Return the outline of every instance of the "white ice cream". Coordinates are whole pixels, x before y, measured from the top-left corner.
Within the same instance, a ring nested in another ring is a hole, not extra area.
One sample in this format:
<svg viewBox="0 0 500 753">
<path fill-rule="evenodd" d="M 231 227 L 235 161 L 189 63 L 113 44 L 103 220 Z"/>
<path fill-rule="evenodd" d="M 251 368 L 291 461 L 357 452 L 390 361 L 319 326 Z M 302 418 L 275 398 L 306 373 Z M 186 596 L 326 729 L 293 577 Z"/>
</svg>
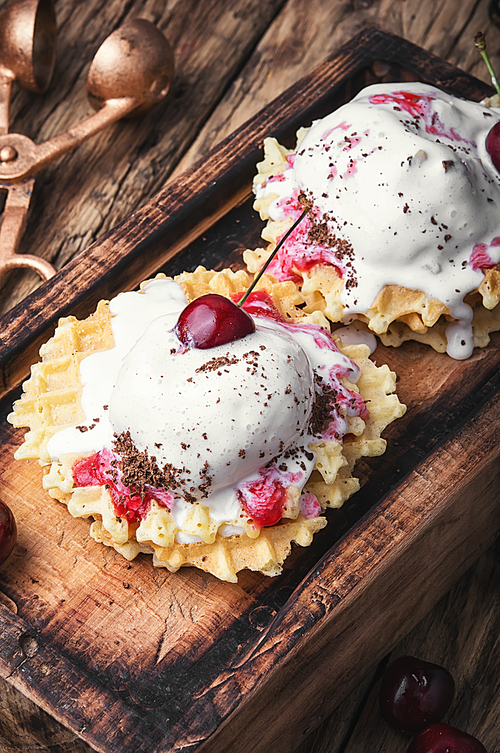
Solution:
<svg viewBox="0 0 500 753">
<path fill-rule="evenodd" d="M 485 148 L 486 135 L 500 116 L 498 112 L 480 104 L 461 100 L 422 83 L 377 84 L 361 91 L 352 101 L 325 118 L 314 123 L 302 142 L 292 164 L 279 181 L 272 179 L 257 187 L 257 196 L 279 194 L 269 210 L 272 219 L 281 220 L 290 214 L 290 198 L 303 191 L 327 225 L 336 255 L 335 261 L 345 280 L 342 299 L 346 314 L 362 313 L 368 310 L 383 286 L 393 284 L 420 290 L 446 304 L 455 320 L 448 328 L 448 351 L 454 358 L 465 358 L 472 352 L 471 309 L 464 301 L 464 296 L 479 286 L 484 278 L 479 257 L 490 259 L 489 267 L 500 261 L 500 176 Z M 292 240 L 286 253 L 299 255 L 304 249 L 295 248 Z"/>
<path fill-rule="evenodd" d="M 315 456 L 307 446 L 319 437 L 309 433 L 312 407 L 318 389 L 315 376 L 336 395 L 336 411 L 332 415 L 325 438 L 341 437 L 348 427 L 344 416 L 362 413 L 364 405 L 357 394 L 349 392 L 339 380 L 346 373 L 354 383 L 360 374 L 356 366 L 335 348 L 328 333 L 315 325 L 283 324 L 267 319 L 258 319 L 256 332 L 232 343 L 207 350 L 183 348 L 173 330 L 186 301 L 179 285 L 165 278 L 148 282 L 143 291 L 120 294 L 109 303 L 115 347 L 89 356 L 81 361 L 80 371 L 83 388 L 81 402 L 86 418 L 78 425 L 61 430 L 49 440 L 48 449 L 53 461 L 68 453 L 90 455 L 104 449 L 114 452 L 116 436 L 127 432 L 138 450 L 156 459 L 157 466 L 169 479 L 161 488 L 173 496 L 172 514 L 179 530 L 177 537 L 181 543 L 197 539 L 181 531 L 193 501 L 198 500 L 209 508 L 211 518 L 218 522 L 234 522 L 242 511 L 238 491 L 249 495 L 252 483 L 263 479 L 263 468 L 287 488 L 290 484 L 302 489 L 314 468 Z M 235 531 L 228 525 L 227 536 Z M 274 459 L 273 471 L 267 466 Z"/>
<path fill-rule="evenodd" d="M 207 479 L 202 466 L 208 462 L 211 493 L 235 484 L 300 440 L 310 415 L 314 390 L 313 373 L 306 353 L 290 336 L 263 327 L 235 342 L 206 350 L 181 348 L 172 327 L 171 317 L 167 316 L 154 321 L 126 357 L 120 370 L 110 402 L 110 419 L 117 433 L 129 430 L 136 447 L 155 455 L 159 465 L 170 464 L 182 490 L 199 499 L 207 496 L 205 489 L 200 490 Z"/>
</svg>

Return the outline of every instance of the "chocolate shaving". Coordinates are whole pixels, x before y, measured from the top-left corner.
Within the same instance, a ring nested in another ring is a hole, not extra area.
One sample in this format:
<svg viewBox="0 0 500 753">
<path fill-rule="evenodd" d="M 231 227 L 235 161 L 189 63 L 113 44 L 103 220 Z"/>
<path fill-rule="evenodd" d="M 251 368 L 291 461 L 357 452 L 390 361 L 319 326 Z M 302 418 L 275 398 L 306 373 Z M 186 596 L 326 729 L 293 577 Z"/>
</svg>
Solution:
<svg viewBox="0 0 500 753">
<path fill-rule="evenodd" d="M 213 372 L 217 371 L 223 367 L 231 365 L 238 363 L 239 359 L 235 356 L 231 357 L 224 356 L 222 357 L 214 358 L 204 364 L 196 369 L 196 373 L 205 372 Z"/>
<path fill-rule="evenodd" d="M 158 467 L 156 457 L 148 455 L 147 451 L 140 451 L 136 446 L 131 438 L 129 430 L 118 435 L 114 434 L 113 449 L 121 458 L 119 465 L 122 476 L 122 482 L 128 487 L 137 491 L 144 500 L 144 487 L 148 485 L 158 488 L 171 488 L 172 476 L 172 468 L 167 474 Z"/>
<path fill-rule="evenodd" d="M 330 422 L 332 411 L 336 403 L 337 391 L 325 384 L 321 378 L 315 375 L 316 389 L 314 401 L 312 407 L 308 432 L 314 436 L 320 436 L 327 429 Z"/>
<path fill-rule="evenodd" d="M 122 483 L 140 495 L 144 500 L 145 487 L 148 486 L 179 494 L 188 502 L 197 502 L 197 497 L 192 493 L 196 488 L 186 489 L 187 481 L 182 475 L 191 473 L 188 468 L 177 468 L 170 463 L 166 463 L 161 470 L 155 456 L 149 456 L 147 450 L 139 451 L 132 439 L 129 431 L 114 435 L 113 449 L 120 457 L 119 468 L 122 474 Z M 206 460 L 199 474 L 201 483 L 196 487 L 202 498 L 207 498 L 212 482 L 209 473 L 209 464 Z"/>
</svg>

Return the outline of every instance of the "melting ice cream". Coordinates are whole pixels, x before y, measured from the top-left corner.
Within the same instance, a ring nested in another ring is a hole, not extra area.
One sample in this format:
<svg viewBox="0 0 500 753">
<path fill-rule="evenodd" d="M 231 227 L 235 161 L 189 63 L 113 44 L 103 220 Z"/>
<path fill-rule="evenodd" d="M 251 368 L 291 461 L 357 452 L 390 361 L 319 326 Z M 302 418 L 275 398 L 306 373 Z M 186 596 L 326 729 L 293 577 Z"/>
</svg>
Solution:
<svg viewBox="0 0 500 753">
<path fill-rule="evenodd" d="M 153 499 L 170 510 L 180 531 L 180 543 L 193 539 L 182 535 L 182 522 L 193 502 L 202 501 L 216 522 L 236 522 L 243 509 L 256 525 L 274 525 L 281 517 L 287 487 L 294 486 L 301 492 L 314 467 L 315 455 L 308 447 L 314 441 L 340 439 L 347 430 L 347 415 L 366 417 L 366 408 L 361 396 L 347 388 L 341 380 L 344 375 L 354 382 L 360 374 L 355 364 L 338 350 L 328 332 L 317 325 L 281 322 L 263 315 L 267 308 L 254 299 L 252 314 L 258 314 L 256 331 L 239 340 L 207 350 L 185 348 L 174 333 L 175 324 L 186 302 L 180 286 L 168 279 L 150 281 L 141 292 L 122 293 L 110 302 L 115 347 L 89 356 L 79 364 L 83 389 L 81 403 L 86 418 L 80 425 L 60 430 L 49 440 L 48 451 L 55 461 L 68 452 L 90 456 L 74 466 L 76 485 L 108 485 L 119 515 L 129 514 L 123 501 L 127 485 L 135 487 L 134 519 L 141 515 L 141 505 Z M 312 506 L 310 493 L 305 517 L 317 516 L 321 511 L 318 501 Z"/>
<path fill-rule="evenodd" d="M 384 285 L 392 284 L 417 289 L 446 304 L 454 321 L 447 327 L 448 353 L 456 358 L 466 358 L 472 353 L 472 311 L 463 298 L 481 284 L 485 269 L 500 263 L 500 176 L 485 148 L 486 135 L 500 116 L 498 112 L 476 103 L 461 100 L 422 83 L 374 85 L 363 90 L 349 103 L 312 125 L 295 154 L 289 157 L 289 169 L 256 187 L 257 196 L 278 194 L 270 208 L 271 220 L 281 220 L 302 211 L 296 200 L 301 192 L 312 203 L 315 231 L 311 234 L 311 222 L 302 223 L 268 270 L 279 279 L 293 276 L 294 271 L 316 263 L 334 264 L 345 281 L 341 299 L 347 316 L 367 311 Z"/>
</svg>

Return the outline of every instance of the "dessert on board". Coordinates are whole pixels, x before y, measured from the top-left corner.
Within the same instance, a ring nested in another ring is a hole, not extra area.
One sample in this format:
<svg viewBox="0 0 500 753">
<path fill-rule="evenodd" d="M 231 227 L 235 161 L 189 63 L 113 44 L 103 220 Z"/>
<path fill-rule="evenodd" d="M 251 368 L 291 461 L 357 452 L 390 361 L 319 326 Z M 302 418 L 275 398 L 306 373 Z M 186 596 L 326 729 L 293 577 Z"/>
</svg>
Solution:
<svg viewBox="0 0 500 753">
<path fill-rule="evenodd" d="M 265 140 L 265 153 L 254 182 L 255 207 L 267 224 L 262 236 L 270 246 L 244 253 L 249 272 L 256 272 L 303 209 L 309 207 L 308 215 L 295 229 L 266 270 L 278 280 L 294 280 L 304 298 L 306 311 L 320 310 L 334 323 L 356 322 L 355 326 L 375 333 L 385 345 L 397 346 L 409 339 L 424 342 L 456 359 L 469 358 L 475 346 L 484 347 L 489 342 L 489 333 L 500 329 L 500 158 L 499 149 L 500 110 L 486 104 L 464 101 L 423 83 L 369 85 L 345 105 L 297 134 L 297 146 L 289 151 L 272 138 Z"/>
<path fill-rule="evenodd" d="M 265 141 L 265 157 L 255 181 L 256 207 L 268 223 L 263 235 L 270 247 L 244 254 L 251 273 L 259 272 L 256 287 L 246 272 L 196 270 L 171 279 L 162 275 L 99 305 L 95 313 L 81 322 L 74 317 L 61 319 L 53 337 L 44 346 L 9 420 L 29 429 L 15 458 L 38 458 L 43 470 L 43 488 L 75 517 L 92 518 L 90 536 L 132 560 L 140 553 L 153 555 L 153 564 L 174 571 L 190 565 L 232 582 L 244 568 L 278 576 L 294 542 L 305 547 L 326 524 L 325 509 L 342 505 L 360 486 L 353 472 L 358 458 L 383 454 L 386 444 L 380 433 L 406 410 L 395 394 L 395 373 L 370 361 L 370 336 L 392 346 L 414 338 L 459 359 L 470 357 L 474 346 L 486 346 L 491 331 L 500 329 L 500 177 L 491 137 L 499 131 L 500 116 L 494 107 L 459 100 L 423 83 L 369 86 L 343 107 L 299 133 L 296 150 L 288 151 L 272 138 Z"/>
<path fill-rule="evenodd" d="M 66 504 L 73 517 L 92 518 L 90 536 L 132 560 L 140 553 L 153 554 L 153 564 L 174 571 L 189 564 L 229 581 L 237 581 L 237 571 L 246 568 L 278 576 L 294 542 L 307 547 L 315 532 L 326 526 L 325 508 L 339 506 L 360 487 L 352 472 L 357 458 L 383 454 L 386 444 L 380 432 L 406 410 L 395 394 L 395 375 L 386 367 L 373 364 L 367 344 L 345 344 L 331 332 L 322 312 L 303 312 L 300 292 L 292 281 L 278 282 L 266 274 L 240 307 L 229 305 L 251 324 L 221 340 L 195 341 L 186 325 L 214 313 L 201 296 L 240 300 L 251 283 L 247 272 L 210 272 L 201 267 L 172 280 L 161 275 L 142 284 L 139 291 L 125 292 L 108 302 L 102 301 L 94 314 L 81 322 L 74 317 L 61 319 L 53 337 L 40 350 L 42 360 L 35 364 L 9 419 L 13 425 L 30 428 L 15 455 L 18 459 L 38 458 L 43 470 L 43 486 L 50 496 Z M 228 315 L 217 311 L 217 329 L 223 330 Z"/>
</svg>

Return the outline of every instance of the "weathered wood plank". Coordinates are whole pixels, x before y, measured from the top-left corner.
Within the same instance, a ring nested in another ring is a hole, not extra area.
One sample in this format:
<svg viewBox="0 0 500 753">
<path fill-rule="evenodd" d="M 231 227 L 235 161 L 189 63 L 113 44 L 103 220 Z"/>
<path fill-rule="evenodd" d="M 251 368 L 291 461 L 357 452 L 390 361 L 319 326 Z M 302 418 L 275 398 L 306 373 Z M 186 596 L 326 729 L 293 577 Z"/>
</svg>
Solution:
<svg viewBox="0 0 500 753">
<path fill-rule="evenodd" d="M 391 659 L 408 653 L 448 666 L 456 681 L 456 693 L 447 721 L 478 736 L 490 752 L 495 750 L 500 713 L 495 704 L 500 692 L 495 686 L 500 676 L 498 637 L 500 633 L 500 606 L 497 586 L 500 581 L 499 545 L 483 555 L 473 567 L 391 653 Z M 377 673 L 369 673 L 366 679 L 358 686 L 320 727 L 308 736 L 296 753 L 362 753 L 373 748 L 404 751 L 408 737 L 389 729 L 379 716 L 377 697 L 378 690 Z M 4 753 L 24 753 L 35 748 L 40 753 L 51 753 L 57 745 L 67 753 L 89 753 L 93 749 L 56 721 L 0 677 L 0 750 Z"/>
<path fill-rule="evenodd" d="M 499 30 L 488 20 L 487 3 L 463 2 L 458 4 L 453 0 L 435 3 L 396 2 L 389 0 L 361 3 L 332 3 L 327 0 L 291 0 L 283 8 L 258 45 L 255 53 L 202 129 L 174 172 L 172 178 L 205 155 L 223 138 L 237 128 L 286 89 L 296 80 L 322 62 L 326 55 L 339 48 L 364 28 L 374 26 L 398 35 L 445 59 L 482 80 L 489 83 L 488 73 L 473 43 L 474 34 L 480 29 L 494 42 Z M 491 60 L 500 71 L 500 52 L 495 44 L 491 44 Z"/>
<path fill-rule="evenodd" d="M 325 44 L 325 39 L 321 36 L 325 27 L 329 20 L 331 13 L 336 13 L 339 7 L 345 15 L 343 21 L 339 21 L 339 29 L 345 33 L 346 38 L 352 35 L 350 31 L 358 28 L 365 23 L 371 23 L 371 15 L 377 23 L 387 24 L 388 29 L 405 34 L 403 22 L 420 24 L 421 30 L 419 33 L 429 35 L 429 45 L 436 45 L 432 47 L 433 51 L 444 56 L 450 56 L 450 60 L 460 63 L 460 56 L 465 54 L 470 56 L 472 66 L 467 70 L 472 70 L 478 75 L 485 80 L 487 79 L 481 64 L 475 57 L 475 63 L 473 58 L 476 54 L 474 50 L 472 53 L 468 45 L 467 36 L 464 31 L 462 35 L 456 23 L 453 24 L 454 33 L 453 46 L 449 48 L 449 51 L 441 49 L 440 46 L 449 40 L 445 33 L 440 34 L 436 32 L 441 28 L 442 32 L 446 25 L 451 27 L 450 20 L 456 19 L 457 11 L 457 7 L 454 2 L 450 8 L 450 3 L 421 3 L 418 7 L 408 3 L 374 3 L 370 4 L 367 0 L 360 0 L 359 2 L 336 4 L 329 4 L 323 8 L 322 15 L 315 15 L 316 11 L 316 5 L 312 9 L 310 3 L 307 4 L 308 11 L 309 16 L 307 25 L 296 23 L 291 28 L 295 35 L 295 40 L 298 50 L 298 54 L 293 58 L 291 54 L 287 61 L 287 65 L 293 67 L 295 59 L 300 56 L 304 57 L 314 45 L 316 37 L 313 34 L 309 35 L 309 31 L 316 27 L 316 33 L 318 38 Z M 147 12 L 152 14 L 151 20 L 156 20 L 156 18 L 165 18 L 164 13 L 175 11 L 175 18 L 172 16 L 167 19 L 167 23 L 175 27 L 178 34 L 177 38 L 180 39 L 185 31 L 181 26 L 190 22 L 188 17 L 181 10 L 182 21 L 179 20 L 179 2 L 175 7 L 169 3 L 169 7 L 166 11 L 163 3 L 149 3 L 143 3 L 145 9 L 147 5 Z M 474 27 L 476 16 L 481 24 L 476 28 L 472 28 L 472 34 L 479 28 L 486 28 L 483 21 L 486 3 L 479 3 L 467 1 L 460 4 L 460 18 L 468 19 L 467 13 L 472 16 L 469 26 Z M 97 227 L 98 234 L 105 220 L 106 201 L 108 200 L 108 193 L 104 196 L 102 205 L 100 204 L 99 187 L 93 184 L 91 191 L 92 198 L 99 212 L 104 205 L 104 209 L 102 217 L 90 217 L 92 227 Z M 80 19 L 81 15 L 86 13 L 85 9 L 90 7 L 89 4 L 80 4 L 76 11 L 67 4 L 59 2 L 58 11 L 65 11 L 65 21 L 71 28 L 73 20 Z M 92 13 L 87 13 L 85 17 L 85 24 L 91 28 L 95 38 L 99 35 L 100 30 L 103 26 L 98 13 L 92 16 Z M 135 171 L 133 174 L 136 185 L 125 189 L 132 192 L 136 199 L 140 202 L 142 198 L 141 187 L 144 176 L 140 171 Z M 19 743 L 19 747 L 14 747 L 13 750 L 22 750 L 23 752 L 29 749 L 29 741 L 33 739 L 33 743 L 40 750 L 46 750 L 38 747 L 42 742 L 36 738 L 36 723 L 34 723 L 34 738 L 30 738 L 27 734 L 22 743 Z M 462 635 L 466 634 L 471 625 L 474 626 L 475 616 L 470 609 L 465 609 L 462 616 L 464 627 Z M 78 34 L 73 33 L 72 44 L 66 46 L 65 60 L 71 60 L 75 57 L 74 51 L 80 42 L 77 38 Z M 74 244 L 76 248 L 83 248 L 87 242 L 85 236 L 86 228 L 83 226 L 83 230 L 76 228 Z M 368 735 L 369 731 L 365 726 L 366 731 L 361 743 L 362 747 L 358 747 L 355 741 L 353 750 L 367 750 L 367 742 L 369 739 L 371 744 L 369 747 L 373 747 L 373 738 Z M 155 164 L 148 163 L 144 169 L 145 181 L 148 186 L 156 179 L 151 176 L 151 169 L 154 173 Z M 65 253 L 69 250 L 68 257 L 73 251 L 71 244 L 72 240 L 71 236 L 53 235 L 59 239 L 63 237 L 62 244 L 66 243 L 66 246 L 61 245 Z M 27 125 L 26 130 L 27 133 L 32 133 L 33 123 L 36 122 L 36 114 L 40 109 L 37 103 L 37 108 L 33 107 L 33 121 L 28 118 L 26 120 Z M 113 4 L 114 10 L 111 8 L 112 2 L 106 5 L 106 13 L 115 14 L 115 18 L 122 12 L 123 6 L 118 8 L 119 3 Z M 69 95 L 70 88 L 68 91 L 68 100 L 65 104 L 66 109 L 67 123 L 71 122 L 72 107 L 73 99 Z M 262 64 L 260 84 L 265 91 L 266 81 L 270 68 Z M 263 52 L 264 56 L 269 45 L 272 45 L 275 36 L 271 34 L 266 37 L 266 44 L 264 48 L 258 47 L 256 54 Z M 247 74 L 247 70 L 251 70 L 252 62 L 250 66 L 246 66 L 238 80 L 242 82 L 240 87 L 244 92 L 247 85 L 244 79 Z M 105 189 L 110 192 L 111 200 L 111 211 L 113 211 L 113 200 L 118 201 L 120 188 L 116 189 Z M 207 74 L 214 66 L 207 67 L 206 62 L 200 54 L 198 60 L 204 68 L 204 73 Z M 85 101 L 83 90 L 83 78 L 80 82 L 81 87 L 80 92 L 80 104 L 83 108 Z M 300 10 L 298 11 L 293 3 L 289 2 L 285 7 L 290 7 L 292 12 L 296 15 L 300 15 Z M 138 3 L 127 4 L 128 13 L 132 13 L 139 5 Z M 55 738 L 51 741 L 57 744 L 61 739 L 61 744 L 64 739 L 65 731 L 59 728 L 59 733 L 64 736 L 60 738 Z M 455 641 L 454 645 L 459 649 L 460 644 L 454 636 L 461 635 L 458 629 L 450 639 Z M 142 142 L 144 146 L 143 156 L 149 155 L 148 148 L 147 138 Z M 495 642 L 491 640 L 491 636 L 486 636 L 487 644 L 491 646 L 493 651 L 495 650 Z M 485 708 L 491 709 L 492 700 L 487 698 L 488 694 L 484 692 L 483 697 L 490 702 L 485 703 Z M 105 152 L 111 142 L 102 142 L 101 154 Z M 84 746 L 75 748 L 75 750 L 89 750 L 85 745 L 75 740 L 75 744 Z M 305 35 L 308 43 L 307 46 L 296 42 Z M 273 84 L 280 80 L 280 76 L 276 75 L 275 69 L 271 70 L 274 79 Z M 251 108 L 245 110 L 243 119 L 249 117 L 252 113 Z M 280 52 L 286 49 L 286 40 L 281 39 L 281 45 Z M 222 113 L 221 122 L 223 126 L 228 118 L 227 114 Z M 322 60 L 327 51 L 323 46 L 323 53 L 318 59 L 318 63 Z M 3 712 L 0 707 L 0 723 L 5 719 Z M 256 77 L 255 89 L 258 93 L 259 85 L 259 81 Z M 444 8 L 448 8 L 448 18 L 442 12 Z M 99 179 L 104 181 L 109 177 L 104 175 L 100 175 Z M 242 96 L 239 102 L 239 106 L 243 107 L 244 99 Z M 179 155 L 186 148 L 187 141 L 179 151 Z M 129 168 L 125 165 L 125 183 L 128 175 L 127 171 Z M 87 54 L 86 60 L 90 60 L 93 50 Z M 252 89 L 249 87 L 250 99 L 258 94 L 252 95 Z M 45 207 L 50 199 L 50 194 L 44 201 Z M 406 34 L 410 38 L 420 42 L 420 39 Z M 155 153 L 155 159 L 161 159 L 161 154 Z M 187 49 L 185 59 L 188 60 L 190 52 Z M 115 221 L 110 219 L 107 226 L 110 226 Z M 122 145 L 122 154 L 125 154 L 126 148 Z M 70 190 L 71 184 L 66 184 L 66 190 Z M 217 127 L 215 127 L 215 138 L 219 137 L 217 133 Z M 192 8 L 195 15 L 198 11 L 198 8 Z M 435 37 L 432 36 L 432 29 L 436 30 Z M 84 223 L 88 222 L 89 218 L 83 217 Z M 467 650 L 470 645 L 466 640 L 465 645 Z M 254 109 L 258 109 L 262 104 L 257 104 Z M 57 173 L 55 170 L 53 180 L 56 179 Z M 46 191 L 51 190 L 50 182 Z M 476 650 L 477 643 L 473 645 L 473 650 Z M 424 42 L 424 46 L 427 46 L 427 37 Z M 176 117 L 181 117 L 181 113 L 177 113 Z M 42 122 L 41 118 L 38 127 L 41 127 Z M 55 722 L 53 730 L 58 728 Z M 9 685 L 10 693 L 14 692 Z M 0 736 L 0 747 L 3 742 Z M 384 13 L 388 13 L 388 17 L 384 17 Z M 19 111 L 19 117 L 22 109 L 20 106 Z M 155 145 L 151 145 L 154 152 Z M 76 201 L 78 197 L 71 197 Z M 481 603 L 484 609 L 484 600 Z M 85 207 L 80 211 L 85 212 Z M 129 169 L 133 172 L 133 166 Z M 53 222 L 57 222 L 57 216 Z M 16 736 L 14 740 L 20 740 Z M 316 63 L 311 63 L 311 67 L 315 64 Z M 26 702 L 29 708 L 29 701 Z M 277 4 L 273 4 L 275 9 Z M 287 84 L 283 84 L 284 89 Z M 488 599 L 491 594 L 487 594 Z M 6 697 L 2 695 L 2 700 Z M 71 750 L 70 747 L 64 749 Z M 468 697 L 466 692 L 465 699 Z M 286 53 L 284 58 L 286 61 Z M 81 72 L 77 74 L 81 76 Z M 110 29 L 112 25 L 110 22 Z"/>
<path fill-rule="evenodd" d="M 48 753 L 59 749 L 65 753 L 89 753 L 93 749 L 68 729 L 58 723 L 32 701 L 18 691 L 8 682 L 0 679 L 0 749 L 2 753 L 24 753 L 35 750 L 39 753 Z"/>
<path fill-rule="evenodd" d="M 496 415 L 500 416 L 500 398 L 496 397 L 455 438 L 431 455 L 362 523 L 355 528 L 355 535 L 337 545 L 332 563 L 321 562 L 297 594 L 297 601 L 268 632 L 259 649 L 240 670 L 240 676 L 257 672 L 265 676 L 266 668 L 265 653 L 273 646 L 273 659 L 285 646 L 286 656 L 280 658 L 280 673 L 270 673 L 252 693 L 251 702 L 240 707 L 231 718 L 231 724 L 220 728 L 200 749 L 200 753 L 229 753 L 237 744 L 239 752 L 248 753 L 265 744 L 279 753 L 291 751 L 302 733 L 315 726 L 336 707 L 343 693 L 355 687 L 365 674 L 371 658 L 380 659 L 386 653 L 388 634 L 399 640 L 429 611 L 432 595 L 444 595 L 454 582 L 495 539 L 500 530 L 500 512 L 497 495 L 500 478 L 499 449 L 490 452 L 491 429 Z M 303 621 L 308 619 L 307 642 L 293 640 Z M 363 613 L 371 616 L 364 621 L 355 605 L 357 587 L 363 594 Z M 282 712 L 278 718 L 272 700 L 279 696 Z M 424 585 L 419 589 L 415 579 L 416 562 Z M 332 605 L 332 595 L 339 597 L 338 605 Z M 482 501 L 481 509 L 473 504 L 479 497 Z M 328 653 L 329 646 L 335 646 L 335 652 Z M 449 570 L 450 556 L 455 561 Z M 299 707 L 302 717 L 296 720 Z M 426 533 L 419 535 L 421 525 Z"/>
</svg>

